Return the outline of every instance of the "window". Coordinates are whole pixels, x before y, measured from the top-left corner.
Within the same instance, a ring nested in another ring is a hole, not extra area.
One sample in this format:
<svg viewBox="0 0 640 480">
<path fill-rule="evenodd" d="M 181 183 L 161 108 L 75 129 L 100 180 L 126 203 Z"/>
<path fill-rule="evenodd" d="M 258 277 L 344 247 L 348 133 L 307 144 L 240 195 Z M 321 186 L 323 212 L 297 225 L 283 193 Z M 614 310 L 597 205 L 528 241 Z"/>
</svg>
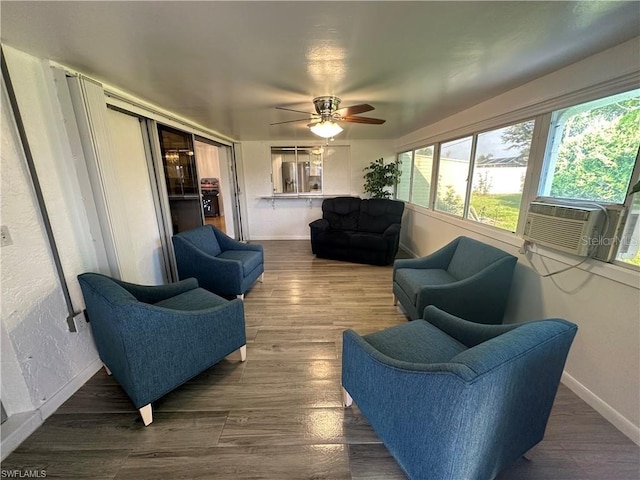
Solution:
<svg viewBox="0 0 640 480">
<path fill-rule="evenodd" d="M 640 90 L 635 90 L 561 110 L 553 113 L 544 172 L 539 191 L 539 195 L 600 202 L 624 203 L 640 143 Z"/>
<path fill-rule="evenodd" d="M 470 202 L 467 218 L 514 232 L 516 231 L 520 210 L 525 177 L 528 163 L 535 121 L 533 120 L 482 133 L 477 135 Z"/>
<path fill-rule="evenodd" d="M 323 165 L 323 149 L 316 147 L 271 147 L 273 194 L 322 193 Z"/>
<path fill-rule="evenodd" d="M 412 158 L 412 151 L 398 153 L 398 160 L 401 172 L 396 188 L 396 199 L 408 202 L 410 198 L 411 184 Z"/>
<path fill-rule="evenodd" d="M 436 210 L 459 216 L 462 216 L 465 203 L 473 137 L 469 136 L 464 138 L 440 144 L 439 166 L 437 187 Z"/>
<path fill-rule="evenodd" d="M 412 180 L 411 199 L 411 203 L 425 207 L 429 207 L 434 155 L 434 146 L 426 147 L 415 150 Z"/>
<path fill-rule="evenodd" d="M 635 265 L 640 267 L 640 194 L 635 194 L 627 219 L 616 258 L 616 260 Z"/>
</svg>

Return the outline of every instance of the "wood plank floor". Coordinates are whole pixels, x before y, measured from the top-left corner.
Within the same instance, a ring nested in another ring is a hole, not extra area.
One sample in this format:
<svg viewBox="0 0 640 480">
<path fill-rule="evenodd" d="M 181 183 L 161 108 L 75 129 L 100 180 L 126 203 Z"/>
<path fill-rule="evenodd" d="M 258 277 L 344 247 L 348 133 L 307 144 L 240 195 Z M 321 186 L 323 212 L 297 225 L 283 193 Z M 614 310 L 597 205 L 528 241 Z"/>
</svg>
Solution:
<svg viewBox="0 0 640 480">
<path fill-rule="evenodd" d="M 343 410 L 341 405 L 340 372 L 341 332 L 350 327 L 364 334 L 407 321 L 403 313 L 391 304 L 391 267 L 377 267 L 314 259 L 307 241 L 264 241 L 266 270 L 264 283 L 256 285 L 245 297 L 248 343 L 246 363 L 241 363 L 238 356 L 229 357 L 154 404 L 154 422 L 146 429 L 126 396 L 112 379 L 101 370 L 1 464 L 4 470 L 46 470 L 47 478 L 82 479 L 234 479 L 393 480 L 406 478 L 356 407 Z M 639 448 L 566 388 L 560 387 L 544 441 L 499 476 L 498 480 L 639 480 Z"/>
</svg>

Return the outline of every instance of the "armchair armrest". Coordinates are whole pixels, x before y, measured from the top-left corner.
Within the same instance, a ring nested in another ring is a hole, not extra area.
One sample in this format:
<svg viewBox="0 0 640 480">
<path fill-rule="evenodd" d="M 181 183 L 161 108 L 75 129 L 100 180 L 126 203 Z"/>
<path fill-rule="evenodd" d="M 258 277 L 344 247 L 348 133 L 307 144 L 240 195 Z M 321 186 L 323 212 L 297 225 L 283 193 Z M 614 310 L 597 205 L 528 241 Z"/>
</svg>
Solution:
<svg viewBox="0 0 640 480">
<path fill-rule="evenodd" d="M 513 270 L 513 262 L 511 258 L 504 257 L 483 270 L 470 277 L 446 284 L 422 286 L 417 295 L 416 306 L 418 312 L 423 312 L 426 306 L 433 304 L 444 310 L 462 318 L 471 319 L 480 323 L 489 324 L 502 323 L 505 304 L 508 298 Z M 465 298 L 465 302 L 460 302 L 460 298 Z"/>
<path fill-rule="evenodd" d="M 354 347 L 358 350 L 362 351 L 371 360 L 391 370 L 400 371 L 411 374 L 416 372 L 452 374 L 463 380 L 469 380 L 476 376 L 474 372 L 462 364 L 442 363 L 421 363 L 409 362 L 392 358 L 379 351 L 370 344 L 361 336 L 350 328 L 343 332 L 343 358 L 349 347 Z"/>
<path fill-rule="evenodd" d="M 499 335 L 460 353 L 451 359 L 451 362 L 463 364 L 481 376 L 493 371 L 507 363 L 518 362 L 522 364 L 537 363 L 537 368 L 532 368 L 528 375 L 550 375 L 550 370 L 555 370 L 555 375 L 559 380 L 564 364 L 564 360 L 577 330 L 576 325 L 563 319 L 555 318 L 505 326 L 485 326 L 489 327 L 510 327 L 504 335 Z M 546 350 L 546 355 L 538 356 L 533 353 L 536 349 Z"/>
<path fill-rule="evenodd" d="M 228 250 L 242 250 L 263 251 L 263 247 L 260 245 L 243 243 L 232 238 L 221 232 L 217 231 L 214 228 L 214 232 L 220 246 L 223 251 Z"/>
<path fill-rule="evenodd" d="M 465 320 L 450 314 L 430 304 L 424 310 L 423 319 L 427 321 L 451 337 L 470 348 L 520 326 L 522 324 L 496 325 L 487 325 Z"/>
<path fill-rule="evenodd" d="M 134 303 L 129 305 L 117 326 L 112 327 L 118 330 L 119 344 L 109 347 L 120 350 L 114 357 L 127 359 L 124 369 L 124 378 L 118 378 L 118 382 L 128 382 L 127 389 L 136 407 L 142 406 L 158 398 L 246 343 L 243 304 L 241 300 L 235 299 L 219 306 L 193 311 L 180 311 L 148 304 Z"/>
<path fill-rule="evenodd" d="M 394 264 L 394 271 L 400 268 L 431 269 L 447 269 L 456 250 L 459 239 L 457 239 L 438 250 L 427 256 L 418 258 L 396 260 Z"/>
<path fill-rule="evenodd" d="M 155 303 L 199 287 L 198 282 L 195 278 L 188 278 L 172 284 L 154 286 L 138 285 L 115 279 L 112 280 L 132 294 L 138 301 L 146 303 Z"/>
</svg>

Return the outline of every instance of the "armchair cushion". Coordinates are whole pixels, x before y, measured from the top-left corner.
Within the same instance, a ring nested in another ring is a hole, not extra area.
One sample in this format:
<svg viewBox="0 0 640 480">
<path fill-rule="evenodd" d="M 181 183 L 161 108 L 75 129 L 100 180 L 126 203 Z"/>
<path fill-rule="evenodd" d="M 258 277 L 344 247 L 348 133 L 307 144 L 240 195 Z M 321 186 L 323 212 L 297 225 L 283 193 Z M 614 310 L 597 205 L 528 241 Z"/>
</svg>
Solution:
<svg viewBox="0 0 640 480">
<path fill-rule="evenodd" d="M 394 359 L 412 363 L 441 363 L 448 362 L 457 355 L 468 348 L 458 341 L 424 320 L 417 320 L 408 324 L 391 327 L 381 331 L 366 335 L 362 337 L 375 349 L 387 356 Z"/>
<path fill-rule="evenodd" d="M 451 284 L 457 280 L 446 270 L 438 269 L 399 269 L 396 276 L 395 281 L 415 303 L 418 293 L 424 285 L 429 285 L 434 286 Z"/>
<path fill-rule="evenodd" d="M 212 295 L 206 290 L 199 288 L 194 289 L 160 301 L 154 304 L 157 306 L 175 310 L 190 311 L 194 311 L 217 307 L 226 304 L 228 301 L 216 295 Z"/>
<path fill-rule="evenodd" d="M 222 252 L 218 256 L 218 258 L 223 259 L 237 261 L 242 265 L 242 271 L 245 277 L 251 273 L 254 270 L 262 265 L 263 261 L 262 251 L 242 250 L 227 250 Z"/>
</svg>

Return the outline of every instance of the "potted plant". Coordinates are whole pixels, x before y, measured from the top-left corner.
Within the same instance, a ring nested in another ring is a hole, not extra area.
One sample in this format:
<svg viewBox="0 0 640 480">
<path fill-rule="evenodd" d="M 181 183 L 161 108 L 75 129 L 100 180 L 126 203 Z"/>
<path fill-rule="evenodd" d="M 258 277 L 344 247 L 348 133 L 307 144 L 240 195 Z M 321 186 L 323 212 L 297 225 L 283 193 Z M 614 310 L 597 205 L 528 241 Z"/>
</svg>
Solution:
<svg viewBox="0 0 640 480">
<path fill-rule="evenodd" d="M 400 166 L 398 161 L 386 164 L 385 165 L 383 157 L 371 162 L 368 166 L 364 168 L 365 173 L 364 176 L 365 181 L 364 186 L 364 192 L 369 194 L 371 198 L 390 198 L 393 193 L 386 188 L 395 186 L 401 174 Z"/>
</svg>

